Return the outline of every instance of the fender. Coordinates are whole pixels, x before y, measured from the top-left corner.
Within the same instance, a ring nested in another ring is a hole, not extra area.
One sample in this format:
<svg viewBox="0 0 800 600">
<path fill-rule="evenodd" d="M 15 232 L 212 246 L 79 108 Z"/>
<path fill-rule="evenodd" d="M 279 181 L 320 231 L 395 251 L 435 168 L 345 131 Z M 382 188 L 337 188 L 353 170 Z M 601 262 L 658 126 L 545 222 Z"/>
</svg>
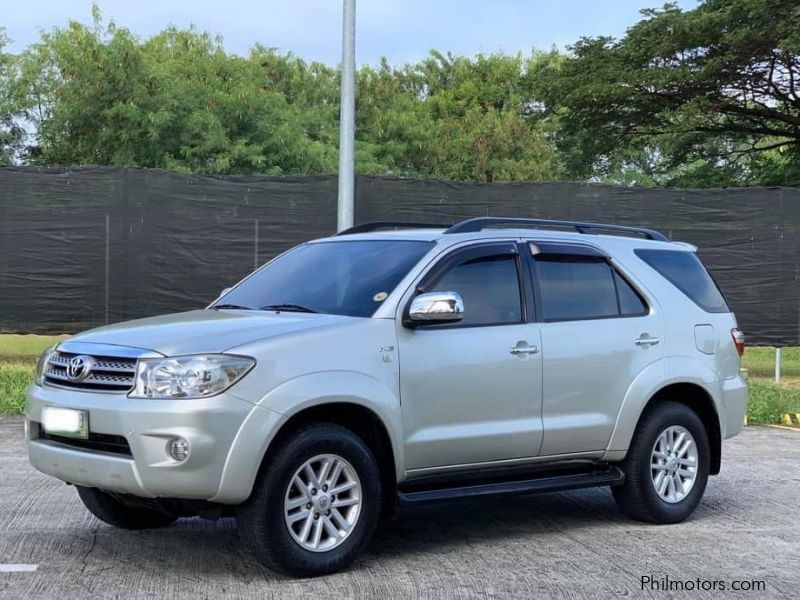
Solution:
<svg viewBox="0 0 800 600">
<path fill-rule="evenodd" d="M 377 379 L 356 371 L 323 371 L 304 375 L 285 381 L 271 390 L 258 401 L 238 432 L 227 458 L 218 493 L 211 500 L 216 502 L 235 503 L 244 501 L 250 494 L 261 463 L 277 433 L 287 421 L 305 409 L 331 403 L 343 402 L 359 405 L 373 412 L 382 422 L 388 433 L 392 447 L 398 481 L 403 473 L 403 462 L 401 425 L 400 404 L 399 399 L 387 385 Z"/>
<path fill-rule="evenodd" d="M 627 451 L 642 413 L 653 396 L 667 386 L 678 383 L 688 383 L 697 385 L 705 390 L 713 400 L 714 407 L 719 417 L 722 400 L 721 384 L 713 371 L 699 360 L 684 356 L 673 356 L 664 358 L 649 365 L 635 378 L 625 395 L 603 460 L 621 460 Z M 724 430 L 720 434 L 724 440 Z"/>
</svg>

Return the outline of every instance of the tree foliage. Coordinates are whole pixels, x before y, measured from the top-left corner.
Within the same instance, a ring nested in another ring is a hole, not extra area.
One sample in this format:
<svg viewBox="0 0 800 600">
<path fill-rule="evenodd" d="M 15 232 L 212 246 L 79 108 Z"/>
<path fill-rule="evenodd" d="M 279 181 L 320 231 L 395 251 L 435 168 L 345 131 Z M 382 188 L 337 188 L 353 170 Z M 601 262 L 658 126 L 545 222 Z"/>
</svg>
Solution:
<svg viewBox="0 0 800 600">
<path fill-rule="evenodd" d="M 671 3 L 660 9 L 643 11 L 644 19 L 629 29 L 624 39 L 616 41 L 606 37 L 580 39 L 572 48 L 574 55 L 560 70 L 548 73 L 541 88 L 552 113 L 561 115 L 560 143 L 575 173 L 610 176 L 627 172 L 655 182 L 718 185 L 746 182 L 774 183 L 800 181 L 800 96 L 800 5 L 794 0 L 706 0 L 693 10 L 683 11 Z"/>
<path fill-rule="evenodd" d="M 18 57 L 12 89 L 20 119 L 31 124 L 34 134 L 24 159 L 34 164 L 53 165 L 87 164 L 159 167 L 189 172 L 226 173 L 334 173 L 338 164 L 339 71 L 321 64 L 305 62 L 257 44 L 246 58 L 225 52 L 219 39 L 195 30 L 169 28 L 144 41 L 112 23 L 104 28 L 97 13 L 92 26 L 74 22 L 46 33 Z M 478 180 L 552 179 L 558 176 L 557 157 L 540 119 L 530 111 L 532 92 L 525 77 L 532 61 L 497 54 L 470 59 L 434 54 L 429 60 L 397 70 L 384 62 L 376 68 L 362 67 L 358 74 L 357 168 L 360 172 Z M 558 57 L 554 55 L 534 55 L 534 65 Z"/>
<path fill-rule="evenodd" d="M 362 173 L 477 181 L 557 180 L 601 180 L 624 184 L 702 186 L 800 184 L 800 7 L 795 0 L 704 0 L 694 10 L 682 11 L 673 4 L 647 11 L 622 39 L 582 38 L 567 53 L 534 51 L 528 55 L 493 54 L 464 57 L 432 51 L 426 59 L 400 67 L 387 63 L 361 67 L 357 74 L 356 168 Z M 113 23 L 105 24 L 95 8 L 91 25 L 74 22 L 41 34 L 40 40 L 14 57 L 3 50 L 8 40 L 0 29 L 0 164 L 17 161 L 40 165 L 112 165 L 154 167 L 204 173 L 333 173 L 338 166 L 339 70 L 256 44 L 246 57 L 225 52 L 220 39 L 194 29 L 168 28 L 146 40 Z"/>
<path fill-rule="evenodd" d="M 11 96 L 11 83 L 15 75 L 14 66 L 14 57 L 3 51 L 8 42 L 4 29 L 0 26 L 0 165 L 10 164 L 22 149 L 25 132 L 20 123 L 15 117 L 15 104 Z"/>
<path fill-rule="evenodd" d="M 247 59 L 225 53 L 219 40 L 192 30 L 167 29 L 142 44 L 128 30 L 111 25 L 105 32 L 73 22 L 65 29 L 43 34 L 41 41 L 20 55 L 17 94 L 24 118 L 36 125 L 36 139 L 28 157 L 35 164 L 92 164 L 155 167 L 214 173 L 275 173 L 287 171 L 332 171 L 336 162 L 331 146 L 316 137 L 314 128 L 303 111 L 281 91 L 279 77 L 269 82 L 264 75 L 274 57 L 271 52 L 257 47 Z M 291 58 L 283 60 L 291 68 Z"/>
<path fill-rule="evenodd" d="M 385 170 L 399 174 L 459 180 L 550 180 L 559 178 L 561 171 L 554 147 L 548 139 L 548 126 L 536 102 L 530 76 L 544 65 L 559 60 L 557 53 L 535 53 L 531 56 L 479 55 L 473 59 L 432 52 L 428 59 L 400 70 L 393 69 L 384 61 L 376 71 L 366 66 L 359 74 L 358 136 L 374 172 Z"/>
</svg>

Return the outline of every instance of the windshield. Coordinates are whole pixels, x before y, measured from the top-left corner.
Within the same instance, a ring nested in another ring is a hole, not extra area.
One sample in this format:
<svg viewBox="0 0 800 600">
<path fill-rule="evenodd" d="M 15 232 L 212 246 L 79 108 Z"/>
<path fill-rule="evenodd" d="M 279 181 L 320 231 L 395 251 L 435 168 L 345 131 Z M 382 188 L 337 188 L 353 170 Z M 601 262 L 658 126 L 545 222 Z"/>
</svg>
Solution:
<svg viewBox="0 0 800 600">
<path fill-rule="evenodd" d="M 296 312 L 313 312 L 362 317 L 370 317 L 407 273 L 432 246 L 432 242 L 418 241 L 368 240 L 364 241 L 344 241 L 309 243 L 293 249 L 264 266 L 223 297 L 217 300 L 212 308 L 238 308 L 256 310 L 278 310 Z"/>
</svg>

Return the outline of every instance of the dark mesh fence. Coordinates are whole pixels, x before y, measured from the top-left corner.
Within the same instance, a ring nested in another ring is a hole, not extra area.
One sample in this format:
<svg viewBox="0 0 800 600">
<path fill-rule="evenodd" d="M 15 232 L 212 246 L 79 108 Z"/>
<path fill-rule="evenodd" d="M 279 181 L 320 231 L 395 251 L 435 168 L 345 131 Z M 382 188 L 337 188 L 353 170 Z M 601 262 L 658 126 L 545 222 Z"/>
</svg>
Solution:
<svg viewBox="0 0 800 600">
<path fill-rule="evenodd" d="M 336 177 L 225 177 L 187 176 L 161 171 L 113 168 L 42 169 L 4 168 L 0 170 L 0 330 L 22 332 L 75 331 L 99 324 L 205 306 L 219 291 L 280 252 L 307 239 L 332 234 L 336 221 Z M 736 312 L 750 343 L 800 346 L 800 190 L 753 188 L 708 190 L 638 189 L 588 184 L 465 184 L 359 177 L 357 183 L 356 222 L 395 220 L 449 223 L 473 216 L 510 216 L 584 220 L 645 226 L 661 230 L 672 239 L 694 243 Z"/>
</svg>

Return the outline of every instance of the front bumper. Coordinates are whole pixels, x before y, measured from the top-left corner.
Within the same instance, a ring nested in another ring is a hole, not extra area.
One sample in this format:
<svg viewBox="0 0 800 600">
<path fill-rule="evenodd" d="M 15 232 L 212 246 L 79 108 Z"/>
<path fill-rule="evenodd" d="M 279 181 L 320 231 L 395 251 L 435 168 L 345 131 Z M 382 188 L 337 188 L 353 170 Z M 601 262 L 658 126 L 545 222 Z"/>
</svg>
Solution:
<svg viewBox="0 0 800 600">
<path fill-rule="evenodd" d="M 199 400 L 152 400 L 130 399 L 124 394 L 77 391 L 46 386 L 30 385 L 26 410 L 29 459 L 36 469 L 69 483 L 150 498 L 159 497 L 197 499 L 228 503 L 240 503 L 248 497 L 266 445 L 285 419 L 282 415 L 245 401 L 229 393 Z M 68 443 L 42 439 L 38 427 L 44 405 L 88 410 L 90 433 L 124 437 L 130 447 L 131 456 L 92 449 L 78 448 Z M 190 454 L 186 460 L 177 463 L 166 452 L 168 440 L 180 436 L 189 442 Z M 258 432 L 259 438 L 253 440 L 250 432 Z"/>
</svg>

